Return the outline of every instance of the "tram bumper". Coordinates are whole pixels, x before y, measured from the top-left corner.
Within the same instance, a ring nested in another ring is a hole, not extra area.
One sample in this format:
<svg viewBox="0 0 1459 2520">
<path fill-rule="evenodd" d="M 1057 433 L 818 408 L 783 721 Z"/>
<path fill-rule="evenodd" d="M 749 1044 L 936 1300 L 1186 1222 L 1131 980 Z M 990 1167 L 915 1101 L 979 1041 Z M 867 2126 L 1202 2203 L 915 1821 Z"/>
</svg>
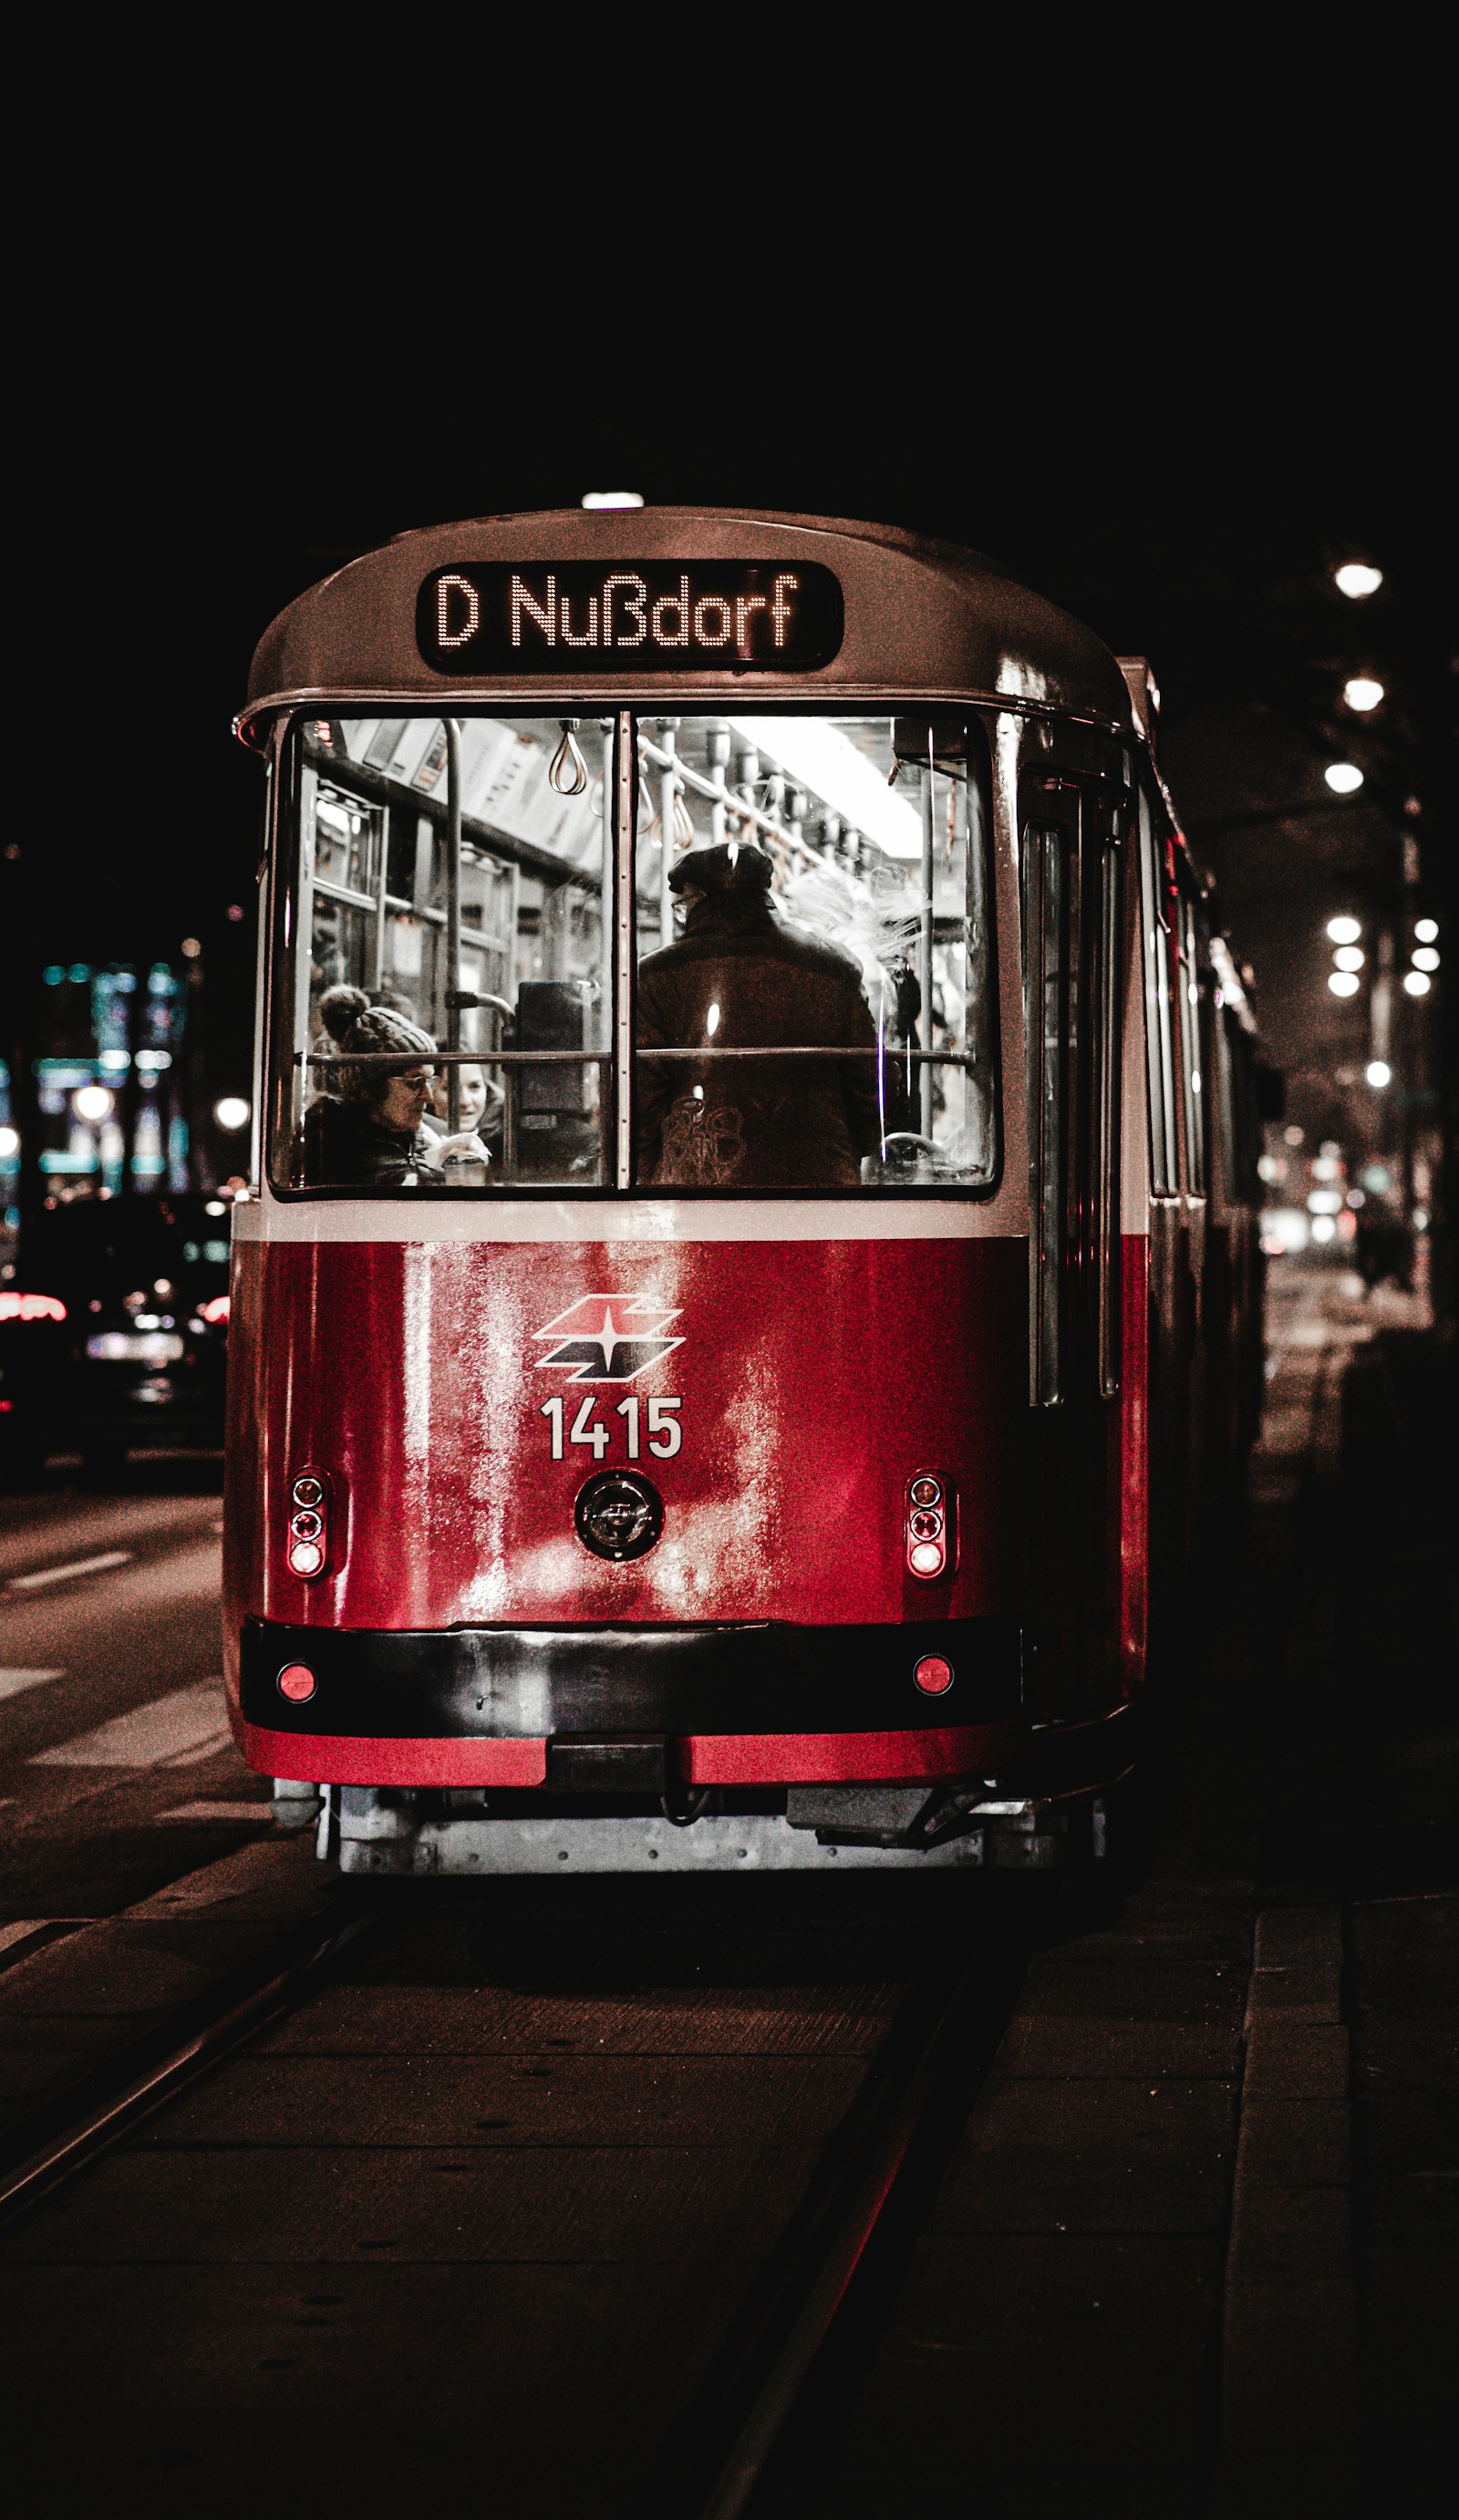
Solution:
<svg viewBox="0 0 1459 2520">
<path fill-rule="evenodd" d="M 246 1619 L 238 1656 L 240 1738 L 251 1765 L 272 1776 L 349 1786 L 547 1788 L 559 1795 L 661 1793 L 675 1784 L 771 1788 L 846 1779 L 943 1779 L 1005 1764 L 1021 1739 L 1021 1636 L 1015 1620 L 993 1617 L 832 1628 L 766 1623 L 669 1628 L 344 1630 Z M 932 1663 L 952 1677 L 934 1694 L 916 1677 Z"/>
</svg>

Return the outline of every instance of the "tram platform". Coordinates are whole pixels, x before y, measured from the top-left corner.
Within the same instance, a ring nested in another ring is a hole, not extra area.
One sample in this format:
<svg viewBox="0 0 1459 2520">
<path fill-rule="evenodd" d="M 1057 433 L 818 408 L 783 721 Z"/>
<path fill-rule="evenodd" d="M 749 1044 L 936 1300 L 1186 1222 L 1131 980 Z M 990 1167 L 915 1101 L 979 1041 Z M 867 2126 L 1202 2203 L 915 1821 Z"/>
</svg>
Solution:
<svg viewBox="0 0 1459 2520">
<path fill-rule="evenodd" d="M 1066 1890 L 914 2251 L 875 2362 L 858 2383 L 834 2460 L 787 2481 L 785 2509 L 887 2520 L 937 2508 L 972 2516 L 1118 2514 L 1124 2520 L 1313 2514 L 1400 2507 L 1446 2454 L 1455 2331 L 1455 1986 L 1459 1968 L 1459 1749 L 1455 1355 L 1429 1328 L 1421 1300 L 1362 1289 L 1345 1272 L 1286 1264 L 1272 1275 L 1269 1400 L 1233 1568 L 1224 1559 L 1171 1789 L 1131 1889 Z"/>
</svg>

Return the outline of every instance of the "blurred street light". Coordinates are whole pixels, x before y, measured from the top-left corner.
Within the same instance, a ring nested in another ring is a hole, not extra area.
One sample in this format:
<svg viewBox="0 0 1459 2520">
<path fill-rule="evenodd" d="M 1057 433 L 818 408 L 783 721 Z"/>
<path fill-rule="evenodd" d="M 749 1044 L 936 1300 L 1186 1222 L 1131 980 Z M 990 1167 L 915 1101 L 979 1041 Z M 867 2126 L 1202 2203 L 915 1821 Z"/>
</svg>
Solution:
<svg viewBox="0 0 1459 2520">
<path fill-rule="evenodd" d="M 1340 915 L 1327 922 L 1326 933 L 1335 945 L 1348 946 L 1356 943 L 1361 933 L 1360 922 L 1355 918 L 1347 915 Z"/>
<path fill-rule="evenodd" d="M 219 1100 L 214 1106 L 213 1116 L 219 1128 L 228 1133 L 237 1133 L 248 1125 L 251 1115 L 251 1103 L 240 1096 L 228 1096 Z"/>
<path fill-rule="evenodd" d="M 20 1153 L 21 1146 L 20 1134 L 13 1126 L 0 1126 L 0 1159 L 11 1160 Z"/>
<path fill-rule="evenodd" d="M 101 1122 L 111 1116 L 114 1108 L 114 1097 L 108 1089 L 97 1084 L 90 1084 L 79 1089 L 74 1096 L 74 1106 L 77 1113 L 83 1120 L 93 1123 Z"/>
<path fill-rule="evenodd" d="M 1389 1086 L 1391 1080 L 1391 1071 L 1388 1062 L 1378 1058 L 1369 1062 L 1365 1070 L 1365 1078 L 1369 1086 L 1380 1090 Z"/>
<path fill-rule="evenodd" d="M 1357 765 L 1347 762 L 1328 764 L 1324 772 L 1325 782 L 1335 793 L 1345 795 L 1354 793 L 1364 785 L 1364 774 Z"/>
<path fill-rule="evenodd" d="M 1352 562 L 1339 566 L 1335 572 L 1335 581 L 1340 591 L 1349 599 L 1360 600 L 1374 594 L 1383 582 L 1383 571 L 1368 564 Z"/>
<path fill-rule="evenodd" d="M 1382 683 L 1369 676 L 1356 676 L 1348 679 L 1344 685 L 1343 698 L 1348 708 L 1358 714 L 1369 714 L 1381 704 L 1385 697 L 1385 688 Z"/>
<path fill-rule="evenodd" d="M 1360 983 L 1357 974 L 1345 970 L 1336 970 L 1328 975 L 1328 987 L 1332 993 L 1340 998 L 1349 998 L 1357 993 Z"/>
</svg>

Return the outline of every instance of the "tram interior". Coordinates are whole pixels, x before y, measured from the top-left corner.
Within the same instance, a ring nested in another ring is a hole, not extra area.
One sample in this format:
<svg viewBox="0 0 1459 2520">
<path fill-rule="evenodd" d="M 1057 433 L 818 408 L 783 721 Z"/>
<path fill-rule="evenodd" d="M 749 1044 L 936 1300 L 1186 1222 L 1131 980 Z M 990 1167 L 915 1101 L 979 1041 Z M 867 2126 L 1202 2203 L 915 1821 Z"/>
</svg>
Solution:
<svg viewBox="0 0 1459 2520">
<path fill-rule="evenodd" d="M 774 933 L 772 971 L 756 936 L 718 949 L 704 942 L 724 906 L 686 896 L 704 988 L 677 983 L 673 1027 L 640 1017 L 633 1083 L 642 1110 L 668 1109 L 639 1174 L 668 1188 L 821 1187 L 814 1152 L 795 1153 L 786 1116 L 843 1086 L 855 1143 L 833 1186 L 887 1188 L 987 1183 L 995 1172 L 985 767 L 961 722 L 949 734 L 927 716 L 640 716 L 634 891 L 642 1008 L 662 1000 L 652 958 L 686 933 L 685 857 L 716 850 L 722 869 L 749 858 Z M 298 735 L 296 895 L 288 932 L 309 943 L 279 991 L 276 1178 L 308 1189 L 355 1185 L 306 1177 L 300 1122 L 315 1097 L 350 1091 L 340 990 L 347 987 L 422 1028 L 440 1057 L 419 1139 L 425 1159 L 404 1187 L 608 1187 L 613 1181 L 613 720 L 480 715 L 452 722 L 425 715 L 304 721 Z M 433 1172 L 430 1142 L 472 1132 L 474 1152 Z M 843 1015 L 828 1025 L 807 970 L 827 973 Z M 453 919 L 460 941 L 455 990 L 448 968 Z M 745 867 L 721 879 L 744 889 Z"/>
</svg>

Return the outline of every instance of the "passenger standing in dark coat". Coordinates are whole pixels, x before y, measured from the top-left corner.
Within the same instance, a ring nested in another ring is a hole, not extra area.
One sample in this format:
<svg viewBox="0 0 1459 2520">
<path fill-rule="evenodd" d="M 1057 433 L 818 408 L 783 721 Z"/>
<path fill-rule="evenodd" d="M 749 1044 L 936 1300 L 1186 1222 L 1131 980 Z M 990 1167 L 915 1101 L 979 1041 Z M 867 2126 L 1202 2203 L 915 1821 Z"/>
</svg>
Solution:
<svg viewBox="0 0 1459 2520">
<path fill-rule="evenodd" d="M 874 1022 L 864 996 L 859 968 L 848 955 L 779 918 L 770 898 L 772 863 L 756 845 L 728 843 L 690 852 L 667 879 L 687 911 L 683 936 L 645 959 L 638 973 L 638 1047 L 718 1050 L 786 1046 L 843 1049 L 864 1055 L 843 1058 L 765 1058 L 640 1059 L 637 1076 L 641 1178 L 662 1186 L 747 1188 L 858 1187 L 861 1163 L 880 1144 Z"/>
</svg>

